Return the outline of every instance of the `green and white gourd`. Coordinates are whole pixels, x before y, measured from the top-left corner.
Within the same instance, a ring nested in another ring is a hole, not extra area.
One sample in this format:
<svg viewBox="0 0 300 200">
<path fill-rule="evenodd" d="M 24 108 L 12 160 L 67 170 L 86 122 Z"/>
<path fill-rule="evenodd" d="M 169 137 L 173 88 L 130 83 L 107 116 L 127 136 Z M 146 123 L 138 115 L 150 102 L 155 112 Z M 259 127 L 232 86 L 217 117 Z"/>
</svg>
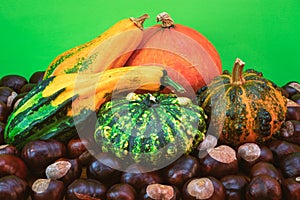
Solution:
<svg viewBox="0 0 300 200">
<path fill-rule="evenodd" d="M 177 154 L 181 152 L 188 153 L 194 149 L 203 139 L 206 131 L 206 121 L 207 117 L 201 107 L 192 103 L 191 99 L 184 97 L 178 97 L 174 94 L 149 93 L 143 94 L 129 93 L 126 98 L 109 101 L 102 106 L 98 113 L 98 121 L 94 136 L 96 141 L 102 149 L 103 152 L 110 152 L 119 158 L 124 159 L 130 158 L 139 163 L 146 162 L 157 163 L 159 159 L 171 159 Z"/>
</svg>

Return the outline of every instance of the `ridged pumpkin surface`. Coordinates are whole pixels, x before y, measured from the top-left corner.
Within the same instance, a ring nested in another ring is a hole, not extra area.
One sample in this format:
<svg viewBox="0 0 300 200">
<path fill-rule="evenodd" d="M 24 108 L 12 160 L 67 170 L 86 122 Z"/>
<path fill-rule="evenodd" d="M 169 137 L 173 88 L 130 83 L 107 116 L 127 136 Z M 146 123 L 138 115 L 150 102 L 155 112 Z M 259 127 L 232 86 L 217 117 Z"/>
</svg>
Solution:
<svg viewBox="0 0 300 200">
<path fill-rule="evenodd" d="M 199 32 L 189 27 L 179 24 L 173 24 L 173 21 L 170 22 L 171 18 L 165 12 L 157 17 L 164 23 L 161 25 L 156 25 L 145 29 L 142 41 L 126 63 L 127 66 L 142 65 L 152 65 L 154 64 L 166 67 L 170 76 L 174 80 L 183 85 L 186 89 L 191 88 L 195 91 L 206 85 L 216 76 L 220 75 L 222 72 L 222 67 L 220 57 L 217 51 L 210 41 Z"/>
<path fill-rule="evenodd" d="M 244 64 L 241 60 L 237 59 L 232 75 L 227 71 L 220 76 L 215 78 L 209 85 L 200 89 L 198 93 L 199 104 L 210 116 L 210 122 L 209 126 L 213 126 L 216 132 L 215 133 L 219 138 L 221 142 L 234 146 L 247 142 L 256 142 L 261 143 L 266 141 L 272 137 L 280 128 L 285 119 L 287 107 L 286 106 L 287 102 L 276 85 L 263 77 L 261 73 L 250 69 L 242 72 Z"/>
<path fill-rule="evenodd" d="M 206 128 L 205 120 L 206 116 L 202 108 L 192 103 L 190 99 L 183 97 L 178 97 L 172 94 L 161 94 L 157 93 L 153 94 L 140 94 L 130 93 L 127 98 L 111 101 L 103 105 L 98 114 L 98 126 L 95 133 L 95 139 L 100 145 L 103 152 L 112 152 L 118 157 L 124 159 L 129 158 L 139 162 L 157 163 L 159 159 L 172 159 L 172 157 L 181 152 L 186 153 L 190 151 L 203 139 Z"/>
</svg>

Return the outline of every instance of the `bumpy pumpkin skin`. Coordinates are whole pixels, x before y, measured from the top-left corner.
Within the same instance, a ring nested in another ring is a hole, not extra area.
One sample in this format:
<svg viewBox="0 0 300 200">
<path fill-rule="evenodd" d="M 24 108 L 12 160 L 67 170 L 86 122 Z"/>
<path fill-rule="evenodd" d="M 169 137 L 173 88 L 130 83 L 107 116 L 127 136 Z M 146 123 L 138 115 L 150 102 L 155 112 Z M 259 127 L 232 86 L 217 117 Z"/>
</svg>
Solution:
<svg viewBox="0 0 300 200">
<path fill-rule="evenodd" d="M 238 58 L 235 64 L 236 66 L 232 75 L 227 71 L 224 71 L 222 75 L 215 78 L 209 85 L 202 88 L 198 91 L 198 95 L 199 105 L 208 113 L 210 121 L 209 125 L 214 127 L 216 136 L 218 136 L 221 143 L 227 144 L 233 146 L 237 146 L 243 143 L 252 142 L 263 143 L 271 138 L 274 134 L 278 133 L 281 126 L 285 119 L 287 108 L 287 102 L 285 97 L 281 93 L 278 86 L 263 77 L 262 74 L 252 69 L 249 69 L 244 72 L 242 72 L 244 64 Z"/>
<path fill-rule="evenodd" d="M 190 99 L 183 97 L 178 97 L 172 94 L 162 94 L 158 93 L 150 94 L 149 93 L 143 94 L 130 93 L 126 98 L 108 102 L 102 106 L 98 113 L 98 124 L 94 136 L 96 141 L 102 149 L 103 152 L 110 152 L 123 160 L 132 159 L 136 162 L 141 163 L 151 163 L 156 164 L 159 159 L 172 159 L 179 153 L 187 153 L 197 146 L 204 136 L 206 129 L 206 121 L 207 117 L 201 107 L 192 103 Z"/>
</svg>

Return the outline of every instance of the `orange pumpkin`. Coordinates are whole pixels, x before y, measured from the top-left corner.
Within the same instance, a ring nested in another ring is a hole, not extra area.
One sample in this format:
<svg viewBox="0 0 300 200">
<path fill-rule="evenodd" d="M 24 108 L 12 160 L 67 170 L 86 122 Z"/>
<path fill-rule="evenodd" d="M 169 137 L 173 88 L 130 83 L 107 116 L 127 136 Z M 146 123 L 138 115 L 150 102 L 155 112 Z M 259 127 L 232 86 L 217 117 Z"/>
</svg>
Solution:
<svg viewBox="0 0 300 200">
<path fill-rule="evenodd" d="M 165 12 L 157 15 L 157 21 L 161 21 L 163 25 L 156 25 L 145 29 L 142 41 L 127 62 L 125 66 L 146 65 L 158 65 L 166 67 L 171 78 L 181 84 L 189 91 L 195 92 L 201 87 L 206 85 L 216 76 L 220 75 L 222 72 L 222 66 L 219 54 L 210 41 L 197 31 L 189 27 L 179 24 L 175 24 L 169 15 Z M 194 90 L 188 90 L 192 88 Z"/>
</svg>

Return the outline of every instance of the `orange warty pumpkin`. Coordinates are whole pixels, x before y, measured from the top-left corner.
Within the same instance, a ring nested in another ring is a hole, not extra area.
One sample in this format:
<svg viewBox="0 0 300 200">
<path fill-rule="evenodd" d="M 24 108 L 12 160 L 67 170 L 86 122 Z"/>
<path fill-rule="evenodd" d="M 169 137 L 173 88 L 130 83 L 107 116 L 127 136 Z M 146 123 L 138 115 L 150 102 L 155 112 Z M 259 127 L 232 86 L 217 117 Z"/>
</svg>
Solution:
<svg viewBox="0 0 300 200">
<path fill-rule="evenodd" d="M 222 67 L 220 57 L 214 46 L 212 45 L 210 41 L 197 31 L 189 27 L 179 24 L 175 24 L 169 15 L 165 12 L 157 15 L 157 21 L 161 21 L 163 25 L 155 25 L 144 30 L 144 33 L 142 41 L 127 62 L 125 66 L 146 65 L 160 65 L 166 67 L 171 78 L 193 92 L 197 91 L 201 87 L 206 85 L 216 76 L 220 75 L 222 72 Z"/>
<path fill-rule="evenodd" d="M 264 77 L 261 72 L 250 69 L 243 71 L 245 63 L 241 59 L 236 59 L 231 73 L 226 69 L 223 74 L 217 77 L 209 84 L 198 91 L 198 96 L 199 104 L 205 111 L 208 114 L 211 133 L 219 138 L 220 143 L 229 145 L 235 147 L 248 142 L 253 142 L 262 144 L 279 134 L 281 127 L 285 120 L 287 109 L 287 99 L 283 96 L 279 87 L 274 83 Z"/>
</svg>

